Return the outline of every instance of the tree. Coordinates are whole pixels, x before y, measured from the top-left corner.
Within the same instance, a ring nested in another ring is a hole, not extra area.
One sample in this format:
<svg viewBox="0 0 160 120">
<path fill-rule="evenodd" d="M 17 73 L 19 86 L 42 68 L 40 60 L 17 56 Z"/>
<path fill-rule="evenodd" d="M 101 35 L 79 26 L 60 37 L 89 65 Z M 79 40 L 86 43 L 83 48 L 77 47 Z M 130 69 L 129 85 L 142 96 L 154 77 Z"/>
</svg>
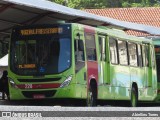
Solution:
<svg viewBox="0 0 160 120">
<path fill-rule="evenodd" d="M 108 0 L 109 6 L 107 7 L 122 7 L 122 0 Z"/>
<path fill-rule="evenodd" d="M 50 1 L 60 4 L 73 8 L 78 9 L 87 9 L 92 8 L 94 9 L 99 8 L 97 9 L 102 8 L 109 8 L 113 7 L 111 8 L 120 7 L 141 7 L 156 6 L 160 6 L 160 0 L 50 0 Z"/>
<path fill-rule="evenodd" d="M 63 4 L 64 2 L 64 0 L 48 0 L 59 4 Z"/>
</svg>

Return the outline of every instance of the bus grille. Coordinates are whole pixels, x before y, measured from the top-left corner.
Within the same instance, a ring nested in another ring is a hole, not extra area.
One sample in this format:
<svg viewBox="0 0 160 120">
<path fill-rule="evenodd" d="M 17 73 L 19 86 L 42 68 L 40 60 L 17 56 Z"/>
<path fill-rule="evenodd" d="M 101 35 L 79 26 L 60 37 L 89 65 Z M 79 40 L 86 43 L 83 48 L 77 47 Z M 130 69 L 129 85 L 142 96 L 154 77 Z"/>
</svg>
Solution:
<svg viewBox="0 0 160 120">
<path fill-rule="evenodd" d="M 45 82 L 58 81 L 62 79 L 60 78 L 46 78 L 44 79 L 18 79 L 19 82 Z"/>
<path fill-rule="evenodd" d="M 25 97 L 29 98 L 33 98 L 33 96 L 37 94 L 44 95 L 46 97 L 51 97 L 55 95 L 56 91 L 57 90 L 52 90 L 48 91 L 22 91 L 22 93 Z"/>
</svg>

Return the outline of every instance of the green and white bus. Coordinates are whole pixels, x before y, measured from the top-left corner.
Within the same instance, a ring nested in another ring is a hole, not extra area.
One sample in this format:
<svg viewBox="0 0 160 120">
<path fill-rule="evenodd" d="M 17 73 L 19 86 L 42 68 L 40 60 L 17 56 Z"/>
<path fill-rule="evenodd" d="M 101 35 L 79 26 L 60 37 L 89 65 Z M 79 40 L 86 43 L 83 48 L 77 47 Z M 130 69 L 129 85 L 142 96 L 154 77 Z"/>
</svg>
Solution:
<svg viewBox="0 0 160 120">
<path fill-rule="evenodd" d="M 157 79 L 155 55 L 153 42 L 147 39 L 130 36 L 119 30 L 104 28 L 106 27 L 94 27 L 73 23 L 63 23 L 65 24 L 45 25 L 39 25 L 15 27 L 12 31 L 10 43 L 8 72 L 9 86 L 9 96 L 10 100 L 37 99 L 58 99 L 71 101 L 73 100 L 83 101 L 87 101 L 87 106 L 96 106 L 98 100 L 109 100 L 113 101 L 123 100 L 130 101 L 131 106 L 136 106 L 138 101 L 154 101 L 157 96 Z"/>
</svg>

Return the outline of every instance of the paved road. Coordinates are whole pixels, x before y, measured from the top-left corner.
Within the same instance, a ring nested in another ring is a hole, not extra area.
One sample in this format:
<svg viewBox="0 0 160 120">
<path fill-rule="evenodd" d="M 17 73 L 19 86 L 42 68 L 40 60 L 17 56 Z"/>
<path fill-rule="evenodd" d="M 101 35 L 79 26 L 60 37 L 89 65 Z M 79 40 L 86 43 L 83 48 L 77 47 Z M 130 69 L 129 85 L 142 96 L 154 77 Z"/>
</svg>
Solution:
<svg viewBox="0 0 160 120">
<path fill-rule="evenodd" d="M 72 117 L 76 117 L 76 120 L 83 118 L 92 119 L 98 118 L 106 120 L 105 119 L 105 117 L 109 117 L 111 120 L 114 119 L 123 120 L 127 118 L 127 120 L 133 120 L 133 118 L 140 119 L 144 118 L 144 120 L 147 120 L 149 118 L 148 120 L 153 120 L 158 119 L 160 118 L 160 104 L 141 104 L 140 107 L 134 107 L 136 108 L 130 107 L 122 107 L 118 105 L 105 105 L 101 106 L 99 105 L 96 107 L 85 107 L 65 106 L 61 106 L 57 104 L 57 105 L 51 101 L 50 100 L 34 101 L 12 101 L 0 100 L 0 120 L 2 116 L 4 118 L 6 118 L 2 115 L 7 115 L 9 113 L 11 116 L 12 117 L 20 119 L 28 119 L 28 117 L 33 118 L 37 118 L 40 120 L 39 116 L 42 119 L 46 117 L 53 117 L 50 119 L 56 118 L 54 117 L 68 117 L 72 119 L 74 118 Z M 61 119 L 64 120 L 63 118 Z"/>
<path fill-rule="evenodd" d="M 160 107 L 155 106 L 153 107 L 134 107 L 136 108 L 130 107 L 120 107 L 107 105 L 107 106 L 87 107 L 71 107 L 69 106 L 65 107 L 57 105 L 53 105 L 53 104 L 48 102 L 47 100 L 46 102 L 44 101 L 39 102 L 37 101 L 32 102 L 26 101 L 14 101 L 10 102 L 2 100 L 0 100 L 0 120 L 1 118 L 2 114 L 4 119 L 4 115 L 8 114 L 15 118 L 25 119 L 29 117 L 34 118 L 38 118 L 39 120 L 39 117 L 45 118 L 46 117 L 69 117 L 73 119 L 73 117 L 76 117 L 76 120 L 82 118 L 80 117 L 94 119 L 98 117 L 98 118 L 105 119 L 105 117 L 109 117 L 112 120 L 112 118 L 115 119 L 115 118 L 119 120 L 124 120 L 124 116 L 126 120 L 126 116 L 127 118 L 127 120 L 133 119 L 134 118 L 139 119 L 143 117 L 145 120 L 149 117 L 151 119 L 147 119 L 150 120 L 160 118 Z"/>
</svg>

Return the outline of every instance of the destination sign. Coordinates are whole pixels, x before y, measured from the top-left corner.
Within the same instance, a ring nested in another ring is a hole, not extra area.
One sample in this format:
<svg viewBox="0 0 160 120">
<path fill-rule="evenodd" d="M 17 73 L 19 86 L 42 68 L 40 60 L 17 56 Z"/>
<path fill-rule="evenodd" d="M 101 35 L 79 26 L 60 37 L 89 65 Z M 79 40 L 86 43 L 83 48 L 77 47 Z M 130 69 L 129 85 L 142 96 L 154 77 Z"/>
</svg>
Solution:
<svg viewBox="0 0 160 120">
<path fill-rule="evenodd" d="M 33 29 L 26 29 L 20 30 L 20 34 L 23 36 L 32 35 L 44 35 L 49 34 L 62 33 L 63 32 L 63 28 L 35 28 Z"/>
<path fill-rule="evenodd" d="M 21 65 L 18 65 L 19 68 L 35 68 L 37 66 L 34 64 L 25 64 Z"/>
</svg>

